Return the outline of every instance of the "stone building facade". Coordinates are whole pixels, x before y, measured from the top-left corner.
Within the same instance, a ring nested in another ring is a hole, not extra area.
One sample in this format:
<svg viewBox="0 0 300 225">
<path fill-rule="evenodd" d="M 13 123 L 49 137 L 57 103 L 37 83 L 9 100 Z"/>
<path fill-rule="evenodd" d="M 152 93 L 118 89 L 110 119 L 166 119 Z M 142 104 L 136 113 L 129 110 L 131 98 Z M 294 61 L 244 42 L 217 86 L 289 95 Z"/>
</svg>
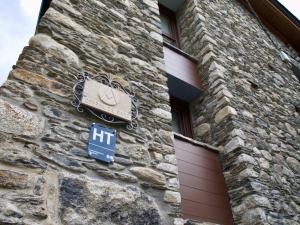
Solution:
<svg viewBox="0 0 300 225">
<path fill-rule="evenodd" d="M 160 26 L 158 0 L 52 0 L 49 7 L 38 23 L 36 33 L 24 49 L 5 84 L 0 89 L 0 224 L 26 225 L 77 225 L 81 224 L 96 225 L 162 225 L 205 224 L 207 221 L 196 221 L 181 217 L 180 208 L 181 198 L 179 190 L 178 171 L 173 141 L 172 119 L 167 80 L 164 64 L 163 43 Z M 289 64 L 282 62 L 278 55 L 278 51 L 270 41 L 254 16 L 236 0 L 185 0 L 176 12 L 181 50 L 197 60 L 197 72 L 203 84 L 202 94 L 190 104 L 194 137 L 198 144 L 219 150 L 235 224 L 300 224 L 300 85 Z M 109 75 L 125 86 L 129 86 L 136 95 L 139 103 L 138 128 L 129 131 L 123 127 L 103 123 L 88 112 L 78 112 L 72 105 L 74 84 L 82 70 L 94 75 Z M 118 134 L 114 164 L 103 164 L 89 157 L 86 152 L 90 125 L 95 122 L 116 129 Z M 299 61 L 297 52 L 283 43 L 276 36 L 272 36 L 273 40 L 292 57 Z"/>
</svg>

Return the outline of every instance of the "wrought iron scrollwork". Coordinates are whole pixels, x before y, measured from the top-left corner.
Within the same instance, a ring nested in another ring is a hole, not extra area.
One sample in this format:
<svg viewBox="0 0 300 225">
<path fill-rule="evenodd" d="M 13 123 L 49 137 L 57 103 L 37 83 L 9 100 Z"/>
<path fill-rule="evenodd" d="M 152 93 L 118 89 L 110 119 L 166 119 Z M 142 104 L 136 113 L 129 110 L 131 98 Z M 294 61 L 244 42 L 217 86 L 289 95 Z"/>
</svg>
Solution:
<svg viewBox="0 0 300 225">
<path fill-rule="evenodd" d="M 75 84 L 73 88 L 73 95 L 74 99 L 71 103 L 77 110 L 79 112 L 84 112 L 85 110 L 90 113 L 94 116 L 103 121 L 107 123 L 118 124 L 125 124 L 128 130 L 136 129 L 138 125 L 137 121 L 138 113 L 138 103 L 137 99 L 134 94 L 130 89 L 124 87 L 118 82 L 107 75 L 99 75 L 94 77 L 90 74 L 86 72 L 81 72 L 76 78 L 77 82 Z M 84 86 L 85 81 L 89 79 L 93 79 L 101 83 L 110 87 L 118 90 L 127 94 L 131 99 L 131 121 L 129 122 L 120 119 L 111 115 L 101 112 L 95 110 L 87 106 L 83 106 L 81 102 Z"/>
</svg>

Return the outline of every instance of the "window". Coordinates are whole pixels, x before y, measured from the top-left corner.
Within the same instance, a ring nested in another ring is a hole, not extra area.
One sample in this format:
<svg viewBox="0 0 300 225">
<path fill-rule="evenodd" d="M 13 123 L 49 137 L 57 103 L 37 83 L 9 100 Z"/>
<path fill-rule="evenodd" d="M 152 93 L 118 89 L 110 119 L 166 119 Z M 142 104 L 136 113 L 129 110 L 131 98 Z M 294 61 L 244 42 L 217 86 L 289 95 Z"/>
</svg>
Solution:
<svg viewBox="0 0 300 225">
<path fill-rule="evenodd" d="M 192 131 L 191 121 L 190 117 L 189 104 L 173 96 L 171 96 L 171 105 L 172 121 L 173 131 L 177 133 L 181 134 L 188 137 L 192 137 L 193 136 Z"/>
<path fill-rule="evenodd" d="M 292 62 L 291 65 L 292 63 L 292 70 L 295 75 L 298 79 L 300 82 L 300 66 L 299 66 L 295 63 Z"/>
<path fill-rule="evenodd" d="M 179 44 L 178 31 L 176 21 L 176 17 L 175 13 L 165 7 L 161 5 L 159 5 L 160 16 L 161 22 L 161 29 L 163 34 L 164 42 L 165 42 L 179 48 Z"/>
<path fill-rule="evenodd" d="M 164 55 L 166 66 L 166 72 L 168 76 L 168 83 L 170 98 L 172 118 L 172 123 L 173 131 L 177 133 L 181 134 L 187 137 L 193 137 L 191 119 L 189 108 L 189 103 L 182 100 L 183 99 L 189 102 L 195 98 L 195 94 L 199 94 L 199 91 L 195 91 L 196 88 L 188 83 L 193 81 L 196 79 L 189 79 L 195 74 L 197 74 L 196 69 L 196 63 L 185 56 L 183 52 L 179 48 L 179 39 L 177 26 L 176 21 L 176 13 L 171 10 L 176 10 L 183 1 L 177 1 L 177 7 L 169 9 L 159 3 L 159 8 L 161 23 L 161 28 L 164 41 Z M 165 5 L 164 3 L 173 3 L 173 1 L 161 1 L 160 2 Z M 189 65 L 188 69 L 184 66 Z"/>
</svg>

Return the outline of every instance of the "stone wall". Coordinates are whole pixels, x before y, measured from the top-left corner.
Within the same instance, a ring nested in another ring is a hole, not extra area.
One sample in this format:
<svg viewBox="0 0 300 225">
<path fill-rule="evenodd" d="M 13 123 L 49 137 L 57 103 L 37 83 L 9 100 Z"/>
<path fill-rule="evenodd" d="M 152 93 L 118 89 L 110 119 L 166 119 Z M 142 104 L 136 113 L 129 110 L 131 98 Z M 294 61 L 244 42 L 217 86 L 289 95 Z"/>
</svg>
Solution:
<svg viewBox="0 0 300 225">
<path fill-rule="evenodd" d="M 198 69 L 204 85 L 204 94 L 191 105 L 196 139 L 218 146 L 224 149 L 222 156 L 225 177 L 228 185 L 235 222 L 239 224 L 299 224 L 300 202 L 299 194 L 300 186 L 299 174 L 300 158 L 299 150 L 300 146 L 300 131 L 299 114 L 300 90 L 299 82 L 288 64 L 283 63 L 278 56 L 278 49 L 274 47 L 253 16 L 242 6 L 237 1 L 205 0 L 188 0 L 184 6 L 178 13 L 179 26 L 181 31 L 181 45 L 183 50 L 197 58 L 199 62 Z M 293 49 L 287 47 L 276 37 L 271 35 L 277 45 L 293 57 L 299 59 Z"/>
<path fill-rule="evenodd" d="M 163 63 L 162 38 L 160 33 L 157 1 L 153 0 L 53 0 L 50 7 L 37 27 L 37 33 L 23 51 L 7 82 L 0 90 L 0 224 L 30 224 L 35 225 L 74 224 L 105 225 L 118 224 L 139 225 L 170 224 L 183 225 L 186 221 L 179 218 L 180 195 L 178 189 L 177 169 L 172 140 L 170 108 Z M 228 185 L 234 217 L 236 224 L 299 224 L 300 204 L 300 165 L 299 82 L 292 73 L 289 66 L 281 61 L 277 51 L 259 26 L 256 19 L 236 1 L 222 0 L 187 0 L 177 14 L 181 37 L 181 46 L 184 51 L 198 59 L 198 71 L 203 81 L 203 95 L 191 104 L 195 139 L 223 148 L 222 159 L 226 181 Z M 131 132 L 115 125 L 118 135 L 116 162 L 110 166 L 88 158 L 86 151 L 89 127 L 93 122 L 102 123 L 87 112 L 80 113 L 71 104 L 75 78 L 82 70 L 97 75 L 110 75 L 134 91 L 139 101 L 139 128 Z M 272 35 L 278 45 L 296 59 L 296 54 Z"/>
<path fill-rule="evenodd" d="M 174 224 L 174 218 L 179 216 L 180 195 L 178 191 L 177 169 L 172 140 L 170 109 L 163 64 L 162 37 L 160 32 L 157 2 L 148 0 L 117 0 L 113 1 L 81 0 L 53 0 L 49 8 L 37 27 L 37 33 L 30 41 L 29 46 L 25 47 L 7 81 L 1 89 L 0 108 L 0 196 L 0 224 L 36 225 L 65 224 L 71 225 L 86 224 L 99 224 L 104 225 L 119 224 L 137 225 Z M 125 127 L 104 124 L 87 112 L 80 113 L 71 104 L 76 75 L 83 71 L 96 75 L 111 75 L 121 83 L 130 87 L 139 101 L 138 129 L 129 132 Z M 86 151 L 89 133 L 89 126 L 94 122 L 117 129 L 117 152 L 114 164 L 108 165 L 89 158 Z"/>
</svg>

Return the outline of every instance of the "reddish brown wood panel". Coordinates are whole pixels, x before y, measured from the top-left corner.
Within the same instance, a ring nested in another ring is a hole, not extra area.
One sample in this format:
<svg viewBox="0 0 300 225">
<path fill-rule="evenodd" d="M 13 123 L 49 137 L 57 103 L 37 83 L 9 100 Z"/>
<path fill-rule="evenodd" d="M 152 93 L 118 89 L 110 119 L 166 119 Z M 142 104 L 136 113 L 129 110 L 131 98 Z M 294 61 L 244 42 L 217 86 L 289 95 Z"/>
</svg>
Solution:
<svg viewBox="0 0 300 225">
<path fill-rule="evenodd" d="M 234 224 L 232 219 L 231 212 L 226 209 L 221 209 L 213 206 L 202 204 L 192 201 L 183 199 L 182 202 L 182 210 L 183 218 L 188 219 L 186 218 L 192 219 L 190 218 L 198 220 L 197 219 L 202 221 L 216 223 L 224 225 L 232 225 Z"/>
<path fill-rule="evenodd" d="M 219 155 L 217 152 L 208 150 L 202 147 L 197 146 L 176 138 L 174 142 L 178 164 L 179 174 L 180 190 L 182 197 L 182 201 L 181 208 L 183 218 L 198 219 L 204 221 L 227 225 L 235 224 L 233 222 L 230 203 L 224 178 L 221 165 L 219 159 Z"/>
<path fill-rule="evenodd" d="M 181 186 L 186 184 L 186 186 L 191 187 L 195 189 L 201 190 L 206 191 L 204 190 L 209 190 L 210 193 L 220 194 L 220 195 L 227 191 L 227 188 L 222 185 L 217 185 L 217 183 L 213 181 L 200 178 L 196 177 L 192 175 L 187 174 L 180 172 L 179 175 L 179 179 L 182 185 Z"/>
<path fill-rule="evenodd" d="M 163 48 L 164 52 L 164 56 L 166 72 L 171 75 L 197 88 L 201 89 L 201 82 L 200 78 L 197 73 L 197 66 L 195 62 L 165 46 Z"/>
<path fill-rule="evenodd" d="M 180 148 L 182 150 L 187 151 L 194 154 L 195 155 L 201 156 L 201 157 L 217 161 L 218 163 L 219 161 L 219 155 L 217 154 L 206 154 L 205 150 L 207 150 L 204 148 L 199 146 L 191 145 L 190 143 L 181 141 L 177 141 L 176 144 L 176 148 Z M 204 151 L 201 151 L 202 150 Z"/>
<path fill-rule="evenodd" d="M 222 170 L 218 161 L 206 159 L 206 158 L 199 156 L 189 152 L 185 152 L 184 150 L 182 151 L 178 151 L 177 155 L 177 159 L 190 163 L 192 165 L 198 166 L 214 171 L 218 172 L 222 172 Z"/>
<path fill-rule="evenodd" d="M 185 162 L 179 159 L 177 161 L 179 172 L 181 172 L 184 174 L 192 175 L 193 176 L 197 178 L 208 180 L 217 183 L 215 184 L 221 183 L 220 181 L 223 177 L 221 173 L 219 172 L 213 171 L 208 168 L 193 165 L 188 162 Z"/>
</svg>

